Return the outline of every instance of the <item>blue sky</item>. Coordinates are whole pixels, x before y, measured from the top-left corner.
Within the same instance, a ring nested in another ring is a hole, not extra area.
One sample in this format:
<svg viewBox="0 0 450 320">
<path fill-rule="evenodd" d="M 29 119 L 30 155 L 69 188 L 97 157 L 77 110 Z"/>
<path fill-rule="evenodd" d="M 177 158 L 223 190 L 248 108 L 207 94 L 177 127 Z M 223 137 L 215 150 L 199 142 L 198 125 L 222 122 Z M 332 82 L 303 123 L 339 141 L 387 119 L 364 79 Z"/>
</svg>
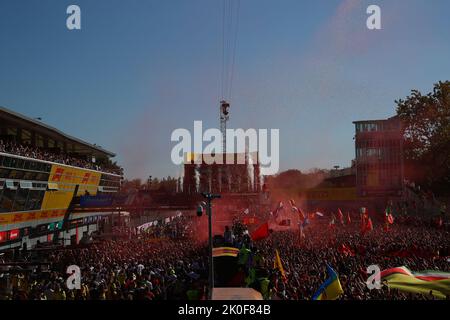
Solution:
<svg viewBox="0 0 450 320">
<path fill-rule="evenodd" d="M 170 133 L 177 128 L 193 129 L 193 120 L 204 120 L 204 127 L 218 127 L 217 119 L 222 55 L 222 0 L 94 0 L 46 0 L 34 1 L 0 0 L 0 105 L 32 117 L 42 117 L 43 121 L 71 134 L 100 145 L 118 154 L 117 160 L 124 166 L 128 177 L 179 175 L 181 170 L 170 163 L 171 148 Z M 334 165 L 348 166 L 354 155 L 352 120 L 390 117 L 395 111 L 394 100 L 408 95 L 411 88 L 430 91 L 434 82 L 450 79 L 450 2 L 446 0 L 326 0 L 310 1 L 288 0 L 241 0 L 239 27 L 234 76 L 230 128 L 280 128 L 280 169 L 297 168 L 304 170 L 315 167 L 330 168 Z M 82 31 L 69 31 L 66 27 L 66 7 L 71 4 L 80 5 L 82 14 Z M 382 31 L 366 30 L 366 9 L 369 4 L 378 4 L 382 11 Z"/>
</svg>

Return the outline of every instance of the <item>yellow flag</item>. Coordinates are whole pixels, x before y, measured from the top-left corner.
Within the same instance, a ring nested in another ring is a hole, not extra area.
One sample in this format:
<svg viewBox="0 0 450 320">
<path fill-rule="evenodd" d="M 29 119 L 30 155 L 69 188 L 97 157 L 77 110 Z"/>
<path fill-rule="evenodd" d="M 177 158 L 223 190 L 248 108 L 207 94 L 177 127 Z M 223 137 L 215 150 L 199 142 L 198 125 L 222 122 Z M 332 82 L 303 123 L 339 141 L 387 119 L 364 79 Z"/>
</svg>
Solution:
<svg viewBox="0 0 450 320">
<path fill-rule="evenodd" d="M 281 273 L 284 279 L 285 278 L 286 278 L 285 272 L 283 267 L 282 262 L 278 251 L 276 248 L 276 255 L 274 263 L 274 268 L 278 269 Z"/>
</svg>

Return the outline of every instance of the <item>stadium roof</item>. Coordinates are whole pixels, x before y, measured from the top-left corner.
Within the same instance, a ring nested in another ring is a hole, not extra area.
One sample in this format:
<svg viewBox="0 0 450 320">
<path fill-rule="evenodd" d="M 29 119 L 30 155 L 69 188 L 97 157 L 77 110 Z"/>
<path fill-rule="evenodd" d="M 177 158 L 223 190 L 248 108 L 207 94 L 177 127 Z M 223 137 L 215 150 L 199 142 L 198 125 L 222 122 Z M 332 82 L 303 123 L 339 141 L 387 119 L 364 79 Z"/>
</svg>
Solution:
<svg viewBox="0 0 450 320">
<path fill-rule="evenodd" d="M 30 129 L 37 131 L 50 137 L 54 139 L 67 140 L 75 144 L 81 145 L 92 151 L 95 151 L 113 157 L 116 155 L 114 153 L 94 144 L 89 143 L 65 133 L 53 127 L 35 119 L 30 118 L 26 116 L 1 106 L 0 107 L 0 119 L 4 119 L 12 121 L 19 124 L 22 124 Z"/>
<path fill-rule="evenodd" d="M 400 117 L 399 119 L 398 115 L 396 115 L 389 118 L 385 119 L 363 120 L 353 121 L 353 124 L 366 123 L 384 122 L 391 121 L 399 121 Z"/>
</svg>

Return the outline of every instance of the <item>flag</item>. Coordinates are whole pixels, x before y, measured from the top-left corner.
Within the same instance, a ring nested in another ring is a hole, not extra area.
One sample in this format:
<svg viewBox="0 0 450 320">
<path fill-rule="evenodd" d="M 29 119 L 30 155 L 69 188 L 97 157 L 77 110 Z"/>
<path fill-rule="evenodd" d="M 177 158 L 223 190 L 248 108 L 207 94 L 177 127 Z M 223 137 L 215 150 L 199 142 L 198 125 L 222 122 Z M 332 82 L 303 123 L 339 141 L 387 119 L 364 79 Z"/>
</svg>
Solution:
<svg viewBox="0 0 450 320">
<path fill-rule="evenodd" d="M 362 222 L 361 229 L 361 234 L 365 234 L 366 232 L 374 230 L 373 229 L 373 224 L 371 218 L 369 217 L 368 219 L 364 219 Z"/>
<path fill-rule="evenodd" d="M 283 202 L 280 201 L 277 206 L 277 208 L 270 214 L 273 215 L 275 219 L 278 217 L 279 213 L 284 207 Z"/>
<path fill-rule="evenodd" d="M 408 268 L 404 267 L 393 268 L 382 271 L 380 276 L 382 281 L 386 281 L 389 288 L 393 288 L 402 291 L 421 294 L 430 294 L 437 298 L 444 299 L 448 296 L 450 296 L 450 273 L 433 270 L 429 270 L 418 272 L 411 272 Z"/>
<path fill-rule="evenodd" d="M 255 241 L 264 239 L 268 237 L 270 233 L 269 234 L 269 229 L 268 222 L 262 224 L 259 228 L 252 232 L 251 235 L 250 234 L 252 240 Z"/>
<path fill-rule="evenodd" d="M 368 218 L 367 226 L 366 227 L 367 231 L 371 231 L 373 230 L 373 226 L 371 218 Z"/>
<path fill-rule="evenodd" d="M 278 250 L 276 248 L 275 253 L 276 253 L 274 263 L 274 269 L 278 269 L 280 272 L 284 280 L 286 280 L 286 276 L 282 263 Z"/>
<path fill-rule="evenodd" d="M 347 224 L 350 225 L 351 223 L 351 218 L 349 213 L 347 213 Z"/>
<path fill-rule="evenodd" d="M 339 252 L 344 255 L 347 256 L 355 256 L 355 254 L 352 249 L 344 244 L 340 244 L 342 245 L 338 247 L 338 252 Z"/>
<path fill-rule="evenodd" d="M 324 282 L 313 296 L 311 300 L 336 300 L 343 292 L 337 273 L 327 264 L 327 271 L 329 278 Z"/>
<path fill-rule="evenodd" d="M 321 217 L 325 216 L 324 215 L 323 213 L 317 211 L 316 210 L 315 215 L 317 215 Z"/>
<path fill-rule="evenodd" d="M 297 210 L 299 214 L 300 219 L 304 220 L 306 217 L 302 210 L 300 210 L 302 209 L 297 207 Z"/>
<path fill-rule="evenodd" d="M 294 200 L 292 198 L 290 201 L 289 199 L 289 204 L 290 202 L 292 212 L 297 212 L 302 220 L 306 219 L 305 218 L 305 216 L 301 209 L 302 208 L 297 207 Z"/>
<path fill-rule="evenodd" d="M 213 257 L 221 257 L 226 256 L 233 257 L 237 257 L 239 253 L 239 249 L 238 248 L 228 247 L 219 247 L 217 248 L 213 248 Z"/>
<path fill-rule="evenodd" d="M 340 208 L 338 208 L 338 212 L 337 216 L 339 220 L 342 225 L 344 224 L 344 216 Z"/>
<path fill-rule="evenodd" d="M 392 225 L 394 222 L 394 216 L 393 218 L 392 214 L 388 214 L 387 219 L 388 223 Z"/>
</svg>

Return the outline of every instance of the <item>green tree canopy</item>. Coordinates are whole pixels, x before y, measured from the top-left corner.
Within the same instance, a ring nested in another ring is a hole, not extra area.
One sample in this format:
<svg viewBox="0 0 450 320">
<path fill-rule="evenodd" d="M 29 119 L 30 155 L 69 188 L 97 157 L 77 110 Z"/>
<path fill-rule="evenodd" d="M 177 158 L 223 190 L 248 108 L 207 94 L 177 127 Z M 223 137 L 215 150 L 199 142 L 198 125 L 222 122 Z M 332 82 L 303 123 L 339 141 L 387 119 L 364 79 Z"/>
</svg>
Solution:
<svg viewBox="0 0 450 320">
<path fill-rule="evenodd" d="M 396 101 L 397 107 L 397 115 L 402 119 L 405 142 L 404 146 L 406 161 L 425 170 L 426 180 L 421 182 L 426 184 L 440 194 L 444 189 L 449 192 L 450 176 L 450 81 L 435 83 L 433 92 L 423 95 L 417 90 L 412 90 L 411 95 L 403 99 Z"/>
</svg>

